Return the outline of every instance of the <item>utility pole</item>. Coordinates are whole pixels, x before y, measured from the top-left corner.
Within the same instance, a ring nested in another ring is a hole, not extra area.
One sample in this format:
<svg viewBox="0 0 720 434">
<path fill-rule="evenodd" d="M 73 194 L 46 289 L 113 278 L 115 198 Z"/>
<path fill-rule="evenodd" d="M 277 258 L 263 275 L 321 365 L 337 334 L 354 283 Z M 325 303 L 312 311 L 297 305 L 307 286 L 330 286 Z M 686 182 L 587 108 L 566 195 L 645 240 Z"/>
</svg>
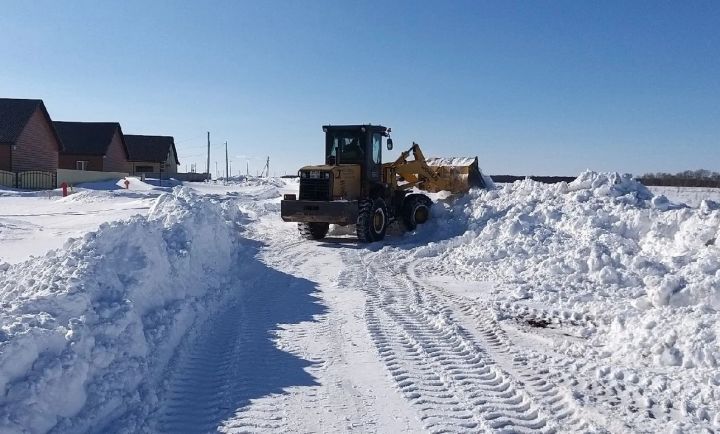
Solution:
<svg viewBox="0 0 720 434">
<path fill-rule="evenodd" d="M 249 177 L 249 161 L 246 161 L 246 176 Z"/>
<path fill-rule="evenodd" d="M 266 164 L 260 174 L 261 177 L 264 174 L 267 179 L 269 176 L 269 157 L 267 157 Z"/>
<path fill-rule="evenodd" d="M 216 179 L 219 178 L 219 174 L 218 163 L 216 160 L 215 164 L 216 168 Z"/>
<path fill-rule="evenodd" d="M 207 135 L 207 169 L 206 171 L 208 175 L 209 178 L 210 176 L 210 133 L 208 130 Z"/>
<path fill-rule="evenodd" d="M 228 154 L 228 150 L 227 141 L 225 141 L 225 149 L 226 169 L 225 167 L 226 170 L 225 175 L 226 173 L 225 179 L 227 183 L 227 181 L 229 177 L 229 167 Z"/>
</svg>

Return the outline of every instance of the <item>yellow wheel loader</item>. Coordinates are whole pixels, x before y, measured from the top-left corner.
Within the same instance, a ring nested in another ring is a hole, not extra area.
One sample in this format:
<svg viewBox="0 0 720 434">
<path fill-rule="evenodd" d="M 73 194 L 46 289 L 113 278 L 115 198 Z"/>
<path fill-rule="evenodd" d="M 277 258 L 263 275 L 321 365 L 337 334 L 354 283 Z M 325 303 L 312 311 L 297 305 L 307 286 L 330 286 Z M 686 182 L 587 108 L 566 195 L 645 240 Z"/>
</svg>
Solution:
<svg viewBox="0 0 720 434">
<path fill-rule="evenodd" d="M 383 141 L 388 150 L 392 150 L 391 129 L 377 125 L 328 125 L 322 127 L 325 134 L 325 165 L 302 167 L 299 171 L 299 196 L 287 193 L 281 202 L 281 218 L 287 222 L 298 222 L 299 231 L 305 238 L 319 240 L 327 235 L 330 224 L 345 225 L 355 224 L 358 239 L 362 242 L 375 242 L 384 238 L 388 225 L 398 220 L 409 231 L 429 220 L 432 201 L 426 194 L 410 192 L 414 188 L 430 192 L 449 191 L 453 193 L 467 192 L 471 187 L 488 187 L 479 169 L 477 158 L 447 158 L 426 159 L 416 142 L 393 163 L 382 163 Z M 414 159 L 409 160 L 410 153 Z"/>
</svg>

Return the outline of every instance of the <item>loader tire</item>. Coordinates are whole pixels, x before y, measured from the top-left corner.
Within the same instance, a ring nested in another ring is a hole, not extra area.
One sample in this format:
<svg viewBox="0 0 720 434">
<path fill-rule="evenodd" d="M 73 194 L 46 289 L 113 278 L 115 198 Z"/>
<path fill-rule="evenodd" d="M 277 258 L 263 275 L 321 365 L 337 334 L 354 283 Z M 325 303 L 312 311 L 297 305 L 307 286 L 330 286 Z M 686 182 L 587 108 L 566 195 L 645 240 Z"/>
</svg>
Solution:
<svg viewBox="0 0 720 434">
<path fill-rule="evenodd" d="M 359 241 L 368 243 L 382 240 L 386 233 L 388 222 L 388 217 L 387 208 L 384 201 L 380 198 L 373 200 L 364 200 L 359 202 L 358 216 L 356 226 L 357 236 Z"/>
<path fill-rule="evenodd" d="M 320 240 L 326 237 L 329 230 L 329 223 L 322 223 L 312 222 L 310 223 L 298 223 L 298 229 L 301 235 L 305 238 L 311 240 Z"/>
<path fill-rule="evenodd" d="M 429 220 L 430 216 L 430 209 L 432 202 L 428 197 L 422 194 L 413 194 L 406 197 L 403 204 L 402 215 L 403 224 L 406 230 L 411 231 L 415 230 L 419 224 L 423 224 Z"/>
</svg>

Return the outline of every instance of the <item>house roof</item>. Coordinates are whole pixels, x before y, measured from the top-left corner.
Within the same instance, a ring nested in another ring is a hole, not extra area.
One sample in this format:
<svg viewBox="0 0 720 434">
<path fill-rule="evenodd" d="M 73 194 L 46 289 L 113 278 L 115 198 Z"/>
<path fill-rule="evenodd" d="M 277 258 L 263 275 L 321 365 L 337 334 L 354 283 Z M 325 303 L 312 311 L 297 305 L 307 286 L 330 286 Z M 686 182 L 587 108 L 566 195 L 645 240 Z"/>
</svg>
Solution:
<svg viewBox="0 0 720 434">
<path fill-rule="evenodd" d="M 16 99 L 0 98 L 0 143 L 15 143 L 30 119 L 37 109 L 40 108 L 48 123 L 52 125 L 49 115 L 42 100 L 30 99 Z M 55 138 L 59 140 L 56 133 Z"/>
<path fill-rule="evenodd" d="M 171 148 L 172 149 L 176 164 L 180 164 L 178 159 L 173 136 L 158 136 L 136 135 L 125 135 L 126 144 L 128 149 L 129 161 L 165 162 L 167 159 Z"/>
<path fill-rule="evenodd" d="M 121 141 L 123 137 L 119 123 L 115 122 L 71 122 L 55 121 L 53 124 L 62 142 L 64 154 L 105 155 L 116 131 L 120 132 Z"/>
</svg>

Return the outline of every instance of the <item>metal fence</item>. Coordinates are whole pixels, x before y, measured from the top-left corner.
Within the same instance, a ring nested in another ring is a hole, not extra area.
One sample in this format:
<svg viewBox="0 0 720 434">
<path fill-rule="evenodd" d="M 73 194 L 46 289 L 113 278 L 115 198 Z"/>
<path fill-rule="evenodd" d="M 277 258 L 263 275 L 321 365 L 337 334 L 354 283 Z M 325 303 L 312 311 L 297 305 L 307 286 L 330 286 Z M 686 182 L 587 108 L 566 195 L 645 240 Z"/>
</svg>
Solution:
<svg viewBox="0 0 720 434">
<path fill-rule="evenodd" d="M 31 190 L 47 190 L 57 188 L 57 176 L 56 172 L 40 171 L 32 171 L 12 172 L 0 170 L 0 186 L 4 186 L 13 188 Z"/>
<path fill-rule="evenodd" d="M 3 186 L 15 188 L 16 182 L 16 174 L 13 172 L 6 171 L 2 170 L 0 170 L 0 186 Z"/>
</svg>

